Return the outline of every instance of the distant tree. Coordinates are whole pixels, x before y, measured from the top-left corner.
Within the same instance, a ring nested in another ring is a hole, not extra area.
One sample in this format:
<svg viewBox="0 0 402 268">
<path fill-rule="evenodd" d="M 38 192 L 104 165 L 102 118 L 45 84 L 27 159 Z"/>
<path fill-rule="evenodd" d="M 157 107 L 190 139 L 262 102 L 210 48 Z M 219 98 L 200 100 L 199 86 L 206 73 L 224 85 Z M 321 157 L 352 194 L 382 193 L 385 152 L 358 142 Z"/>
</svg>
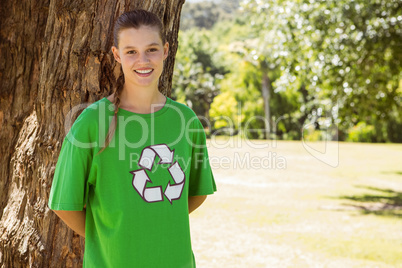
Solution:
<svg viewBox="0 0 402 268">
<path fill-rule="evenodd" d="M 281 77 L 274 83 L 278 91 L 298 87 L 303 95 L 302 111 L 308 111 L 310 119 L 323 115 L 322 106 L 332 102 L 336 107 L 329 107 L 328 111 L 332 119 L 345 133 L 352 126 L 362 121 L 376 126 L 377 141 L 396 141 L 394 125 L 402 126 L 401 101 L 402 95 L 399 89 L 399 82 L 402 76 L 402 48 L 399 43 L 402 38 L 402 2 L 398 1 L 331 0 L 327 1 L 295 1 L 285 0 L 271 1 L 267 0 L 263 1 L 250 0 L 244 2 L 243 9 L 248 16 L 254 33 L 259 36 L 261 47 L 271 52 L 261 54 L 267 57 L 280 59 Z M 271 45 L 272 39 L 281 40 L 281 45 L 276 47 Z"/>
<path fill-rule="evenodd" d="M 176 66 L 174 71 L 173 92 L 173 97 L 179 101 L 185 103 L 195 111 L 199 115 L 204 117 L 209 121 L 209 113 L 210 105 L 215 97 L 219 92 L 219 83 L 226 71 L 223 66 L 219 64 L 217 48 L 211 41 L 210 33 L 204 30 L 191 29 L 191 30 L 180 32 L 179 39 L 179 50 L 177 55 Z"/>
</svg>

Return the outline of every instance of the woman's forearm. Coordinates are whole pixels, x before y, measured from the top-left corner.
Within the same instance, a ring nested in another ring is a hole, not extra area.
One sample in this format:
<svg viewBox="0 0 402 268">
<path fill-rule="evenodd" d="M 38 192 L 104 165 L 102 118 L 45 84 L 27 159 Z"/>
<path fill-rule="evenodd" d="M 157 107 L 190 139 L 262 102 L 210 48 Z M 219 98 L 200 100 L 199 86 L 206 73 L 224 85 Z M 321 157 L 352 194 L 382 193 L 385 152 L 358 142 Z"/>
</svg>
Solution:
<svg viewBox="0 0 402 268">
<path fill-rule="evenodd" d="M 72 211 L 54 210 L 54 211 L 64 222 L 68 226 L 74 231 L 85 238 L 85 209 L 82 211 Z"/>
</svg>

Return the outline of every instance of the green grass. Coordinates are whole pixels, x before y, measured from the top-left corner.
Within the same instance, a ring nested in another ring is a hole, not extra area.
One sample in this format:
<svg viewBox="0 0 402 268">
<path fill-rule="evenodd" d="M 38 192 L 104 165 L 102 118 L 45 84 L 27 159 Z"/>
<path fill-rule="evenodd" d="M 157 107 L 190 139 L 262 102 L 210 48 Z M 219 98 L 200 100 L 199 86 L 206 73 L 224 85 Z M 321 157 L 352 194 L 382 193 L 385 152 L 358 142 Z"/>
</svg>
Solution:
<svg viewBox="0 0 402 268">
<path fill-rule="evenodd" d="M 369 267 L 402 267 L 402 144 L 373 144 L 339 143 L 339 166 L 334 168 L 324 164 L 307 153 L 300 142 L 277 141 L 277 145 L 266 150 L 273 151 L 287 159 L 287 170 L 240 170 L 214 169 L 214 173 L 219 192 L 209 198 L 199 211 L 191 215 L 196 226 L 193 230 L 195 241 L 206 241 L 205 248 L 194 246 L 198 255 L 199 267 Z M 249 153 L 254 156 L 263 155 L 262 149 L 252 149 L 243 141 L 241 146 L 222 149 L 209 147 L 210 156 L 222 156 L 231 157 L 236 153 Z M 265 141 L 253 141 L 261 145 Z M 255 182 L 259 187 L 252 187 Z"/>
</svg>

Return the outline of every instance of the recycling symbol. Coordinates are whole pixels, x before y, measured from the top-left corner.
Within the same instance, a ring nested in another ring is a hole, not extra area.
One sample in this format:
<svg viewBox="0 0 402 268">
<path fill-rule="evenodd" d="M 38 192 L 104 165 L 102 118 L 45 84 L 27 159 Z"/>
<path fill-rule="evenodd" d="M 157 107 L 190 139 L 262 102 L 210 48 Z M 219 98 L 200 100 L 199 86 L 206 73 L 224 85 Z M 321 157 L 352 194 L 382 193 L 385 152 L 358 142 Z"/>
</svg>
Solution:
<svg viewBox="0 0 402 268">
<path fill-rule="evenodd" d="M 174 200 L 180 199 L 184 187 L 185 179 L 185 174 L 177 161 L 173 162 L 174 149 L 172 152 L 166 144 L 159 144 L 157 145 L 147 146 L 142 151 L 138 165 L 142 168 L 130 172 L 133 176 L 132 184 L 134 188 L 142 198 L 145 201 L 150 203 L 163 201 L 163 196 L 166 196 L 170 203 Z M 157 154 L 160 160 L 157 164 L 172 164 L 168 167 L 168 171 L 176 184 L 171 185 L 169 180 L 164 192 L 163 191 L 162 186 L 146 187 L 148 182 L 152 184 L 152 182 L 145 170 L 153 171 L 152 170 L 156 156 Z"/>
</svg>

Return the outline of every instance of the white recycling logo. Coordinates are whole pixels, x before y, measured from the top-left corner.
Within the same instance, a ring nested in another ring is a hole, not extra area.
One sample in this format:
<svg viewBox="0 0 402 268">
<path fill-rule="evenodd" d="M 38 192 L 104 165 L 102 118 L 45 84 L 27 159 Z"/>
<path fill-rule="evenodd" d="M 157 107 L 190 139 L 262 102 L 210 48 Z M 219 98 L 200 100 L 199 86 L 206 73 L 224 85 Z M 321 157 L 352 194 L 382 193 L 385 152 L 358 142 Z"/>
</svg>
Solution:
<svg viewBox="0 0 402 268">
<path fill-rule="evenodd" d="M 163 201 L 163 196 L 166 196 L 170 203 L 174 200 L 180 199 L 184 187 L 185 179 L 185 174 L 177 161 L 173 163 L 174 150 L 171 151 L 169 147 L 165 144 L 159 144 L 145 147 L 142 151 L 138 165 L 141 169 L 130 171 L 133 176 L 132 184 L 135 189 L 142 198 L 145 201 L 150 203 Z M 169 181 L 163 193 L 162 186 L 150 187 L 146 187 L 148 182 L 153 183 L 144 169 L 151 171 L 153 167 L 156 155 L 158 155 L 160 159 L 159 164 L 172 164 L 168 167 L 168 171 L 176 184 L 171 185 Z"/>
</svg>

